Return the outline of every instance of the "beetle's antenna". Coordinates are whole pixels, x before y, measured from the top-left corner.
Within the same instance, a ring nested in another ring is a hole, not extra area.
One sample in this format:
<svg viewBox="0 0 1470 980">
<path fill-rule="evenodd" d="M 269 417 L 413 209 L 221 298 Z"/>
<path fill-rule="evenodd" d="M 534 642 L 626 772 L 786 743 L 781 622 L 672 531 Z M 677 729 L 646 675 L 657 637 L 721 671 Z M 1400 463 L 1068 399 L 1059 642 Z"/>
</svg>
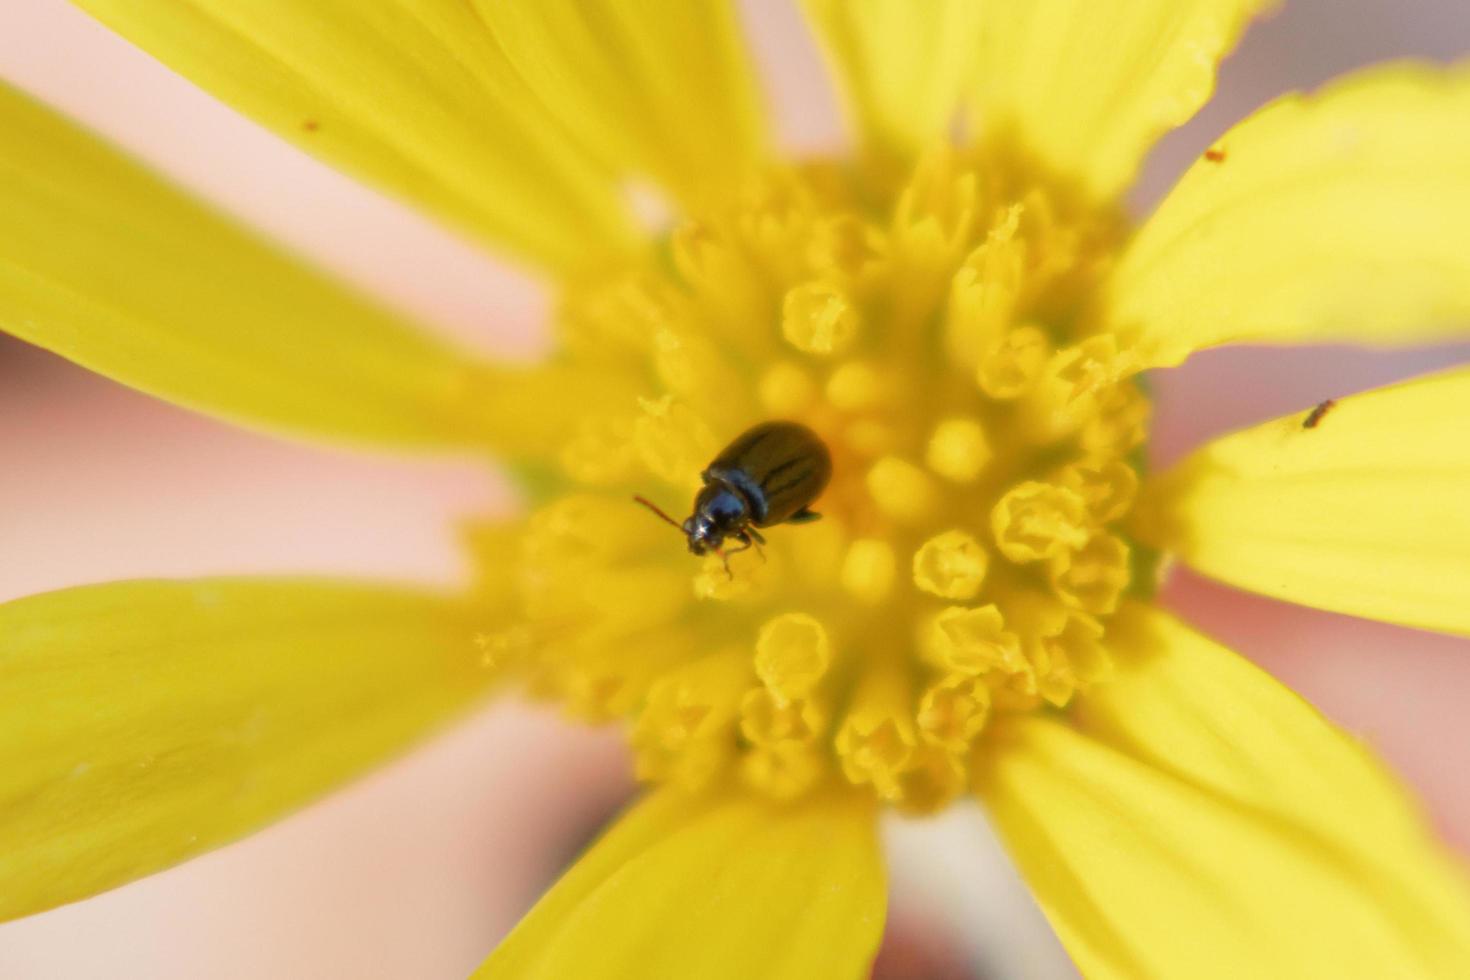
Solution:
<svg viewBox="0 0 1470 980">
<path fill-rule="evenodd" d="M 646 507 L 666 522 L 683 532 L 683 528 L 681 524 L 670 516 L 657 506 L 642 496 L 635 495 L 632 499 L 636 502 Z"/>
</svg>

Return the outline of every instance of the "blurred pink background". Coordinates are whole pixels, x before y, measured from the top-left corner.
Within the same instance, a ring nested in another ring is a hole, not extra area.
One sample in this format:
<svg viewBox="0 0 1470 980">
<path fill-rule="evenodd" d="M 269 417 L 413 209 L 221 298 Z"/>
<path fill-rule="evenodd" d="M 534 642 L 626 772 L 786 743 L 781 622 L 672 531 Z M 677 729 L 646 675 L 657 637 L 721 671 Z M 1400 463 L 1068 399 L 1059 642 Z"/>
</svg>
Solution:
<svg viewBox="0 0 1470 980">
<path fill-rule="evenodd" d="M 116 892 L 0 928 L 0 977 L 455 978 L 471 970 L 627 793 L 628 775 L 615 736 L 568 727 L 528 708 L 496 707 L 386 770 L 252 839 Z M 478 460 L 406 461 L 319 451 L 239 432 L 170 408 L 0 337 L 0 598 L 127 576 L 293 571 L 375 575 L 451 584 L 465 571 L 450 530 L 454 517 L 508 506 L 507 488 Z M 546 299 L 534 284 L 397 206 L 345 181 L 226 110 L 59 0 L 7 0 L 0 8 L 0 76 L 47 99 L 184 183 L 371 291 L 479 348 L 517 357 L 536 351 Z M 1167 592 L 1187 616 L 1270 669 L 1380 751 L 1421 793 L 1437 825 L 1462 853 L 1470 853 L 1470 781 L 1462 751 L 1470 741 L 1470 642 L 1298 610 L 1180 575 Z M 893 831 L 895 936 L 883 959 L 890 976 L 1069 976 L 1070 969 L 972 811 Z M 1151 160 L 1135 202 L 1142 211 L 1223 128 L 1274 95 L 1374 61 L 1412 54 L 1449 61 L 1470 51 L 1470 6 L 1462 0 L 1298 0 L 1253 32 L 1222 74 L 1220 95 L 1195 123 L 1168 138 Z M 1167 461 L 1208 435 L 1448 363 L 1470 361 L 1469 345 L 1391 355 L 1345 350 L 1215 352 L 1157 380 L 1156 458 Z M 785 0 L 743 3 L 786 143 L 808 150 L 841 141 L 832 95 L 799 19 Z"/>
</svg>

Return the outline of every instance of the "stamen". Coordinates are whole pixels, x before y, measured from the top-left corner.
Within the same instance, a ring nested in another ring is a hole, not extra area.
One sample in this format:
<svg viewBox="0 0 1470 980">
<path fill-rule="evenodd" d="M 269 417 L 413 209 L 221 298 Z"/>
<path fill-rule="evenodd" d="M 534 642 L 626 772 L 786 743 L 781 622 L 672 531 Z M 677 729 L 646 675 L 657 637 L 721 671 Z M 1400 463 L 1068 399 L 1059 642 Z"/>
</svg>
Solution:
<svg viewBox="0 0 1470 980">
<path fill-rule="evenodd" d="M 977 373 L 978 386 L 990 397 L 999 400 L 1013 400 L 1025 395 L 1038 382 L 1051 354 L 1051 347 L 1044 331 L 1034 325 L 1021 325 L 1009 331 L 999 345 L 982 354 Z"/>
<path fill-rule="evenodd" d="M 1018 634 L 1006 630 L 1003 616 L 995 604 L 974 608 L 950 607 L 942 611 L 935 620 L 937 656 L 944 669 L 972 676 L 994 670 L 1010 673 L 1022 670 L 1025 666 Z"/>
<path fill-rule="evenodd" d="M 925 740 L 953 752 L 963 752 L 980 732 L 988 719 L 991 703 L 990 686 L 982 676 L 956 673 L 944 676 L 927 688 L 920 700 L 917 721 L 920 734 Z"/>
<path fill-rule="evenodd" d="M 1106 525 L 1123 516 L 1132 507 L 1139 485 L 1139 479 L 1132 467 L 1117 459 L 1103 460 L 1078 461 L 1063 468 L 1054 481 L 1078 493 L 1083 499 L 1094 522 Z"/>
<path fill-rule="evenodd" d="M 819 782 L 829 767 L 828 758 L 810 745 L 787 741 L 774 744 L 758 746 L 744 756 L 741 763 L 741 774 L 746 783 L 755 789 L 775 799 L 782 800 L 794 799 L 807 792 Z"/>
<path fill-rule="evenodd" d="M 937 491 L 931 478 L 918 466 L 895 456 L 887 456 L 877 462 L 868 472 L 866 484 L 874 503 L 887 515 L 900 523 L 915 524 L 929 516 L 936 503 Z"/>
<path fill-rule="evenodd" d="M 591 724 L 603 724 L 622 716 L 635 706 L 641 691 L 629 683 L 629 678 L 614 671 L 577 670 L 566 672 L 558 686 L 558 694 L 565 702 L 565 709 L 568 715 Z"/>
<path fill-rule="evenodd" d="M 568 563 L 606 565 L 646 550 L 648 545 L 648 525 L 643 514 L 629 506 L 625 499 L 593 494 L 576 494 L 560 498 L 534 512 L 527 522 L 522 543 L 523 555 L 539 566 L 563 565 Z"/>
<path fill-rule="evenodd" d="M 1006 209 L 988 234 L 986 241 L 970 253 L 953 277 L 946 320 L 946 346 L 957 366 L 976 364 L 982 351 L 994 349 L 1003 338 L 1020 300 L 1026 254 L 1025 243 L 1013 240 L 1019 224 L 1019 205 Z"/>
<path fill-rule="evenodd" d="M 576 650 L 566 650 L 555 680 L 557 696 L 564 700 L 567 713 L 595 725 L 630 715 L 643 703 L 651 684 L 669 670 L 689 661 L 691 639 L 682 631 L 643 636 L 627 642 L 595 647 L 579 644 Z"/>
<path fill-rule="evenodd" d="M 900 775 L 898 801 L 900 808 L 909 813 L 933 813 L 949 805 L 965 788 L 967 773 L 959 756 L 939 746 L 923 744 L 916 748 L 906 768 Z"/>
<path fill-rule="evenodd" d="M 892 588 L 896 571 L 896 561 L 892 547 L 886 541 L 879 539 L 860 539 L 852 543 L 842 565 L 840 580 L 844 588 L 857 599 L 875 605 L 887 597 Z"/>
<path fill-rule="evenodd" d="M 721 304 L 728 304 L 722 311 L 733 321 L 757 315 L 766 301 L 767 291 L 758 274 L 745 259 L 741 246 L 724 230 L 710 223 L 689 222 L 675 229 L 670 238 L 670 254 L 683 281 L 702 294 L 719 297 Z"/>
<path fill-rule="evenodd" d="M 1057 352 L 1046 366 L 1044 373 L 1048 383 L 1056 387 L 1056 397 L 1064 406 L 1073 407 L 1081 400 L 1111 386 L 1132 370 L 1132 359 L 1120 356 L 1116 338 L 1110 333 L 1089 338 L 1080 343 Z"/>
<path fill-rule="evenodd" d="M 858 311 L 838 286 L 827 282 L 813 281 L 794 288 L 785 295 L 782 311 L 782 336 L 795 348 L 806 353 L 826 356 L 845 350 L 856 338 L 859 327 Z"/>
<path fill-rule="evenodd" d="M 756 642 L 754 659 L 755 671 L 779 705 L 786 705 L 811 693 L 831 665 L 831 650 L 826 630 L 815 618 L 802 613 L 788 613 L 769 620 L 762 626 Z"/>
<path fill-rule="evenodd" d="M 1134 383 L 1121 383 L 1101 391 L 1097 398 L 1097 411 L 1084 425 L 1080 434 L 1080 445 L 1088 453 L 1095 456 L 1122 456 L 1143 443 L 1153 405 Z"/>
<path fill-rule="evenodd" d="M 1048 702 L 1058 707 L 1065 707 L 1077 690 L 1105 676 L 1111 666 L 1106 653 L 1099 641 L 1103 634 L 1102 626 L 1089 615 L 1050 607 L 1043 614 L 1026 647 L 1026 654 L 1035 678 L 1035 690 Z"/>
<path fill-rule="evenodd" d="M 834 370 L 826 386 L 827 399 L 834 407 L 847 412 L 855 412 L 871 408 L 885 400 L 890 385 L 878 367 L 868 362 L 855 361 L 843 364 Z"/>
<path fill-rule="evenodd" d="M 970 483 L 978 477 L 993 456 L 984 429 L 977 420 L 965 417 L 952 417 L 939 422 L 929 442 L 925 459 L 930 469 L 956 483 Z"/>
<path fill-rule="evenodd" d="M 854 422 L 844 430 L 847 443 L 854 452 L 863 457 L 874 458 L 890 453 L 896 446 L 897 434 L 891 425 L 873 418 L 864 418 Z"/>
<path fill-rule="evenodd" d="M 676 403 L 670 395 L 657 400 L 641 399 L 642 414 L 635 423 L 634 442 L 641 458 L 650 471 L 671 484 L 691 485 L 719 447 L 708 425 L 686 406 Z"/>
<path fill-rule="evenodd" d="M 900 194 L 892 226 L 896 245 L 907 253 L 906 259 L 911 263 L 922 258 L 935 263 L 950 261 L 972 231 L 977 212 L 979 189 L 975 173 L 967 170 L 957 171 L 955 155 L 946 148 L 929 156 L 920 162 L 910 182 Z"/>
<path fill-rule="evenodd" d="M 1120 599 L 1130 580 L 1130 554 L 1128 545 L 1112 534 L 1100 533 L 1093 536 L 1083 548 L 1075 552 L 1058 554 L 1051 559 L 1048 568 L 1049 579 L 1059 596 L 1069 603 L 1093 614 L 1108 614 L 1116 610 Z"/>
<path fill-rule="evenodd" d="M 769 688 L 759 687 L 749 691 L 740 703 L 740 731 L 745 738 L 757 745 L 771 745 L 784 742 L 811 742 L 826 731 L 828 720 L 827 714 L 816 700 L 806 698 L 790 700 L 782 704 Z"/>
<path fill-rule="evenodd" d="M 603 486 L 624 483 L 631 478 L 640 460 L 633 442 L 634 420 L 630 417 L 593 416 L 580 420 L 576 433 L 563 449 L 559 457 L 562 468 L 571 479 L 586 485 Z"/>
<path fill-rule="evenodd" d="M 749 600 L 767 597 L 776 592 L 782 580 L 782 557 L 770 556 L 763 560 L 754 550 L 732 557 L 728 574 L 724 560 L 717 554 L 706 555 L 692 581 L 693 594 L 697 599 L 721 601 Z"/>
<path fill-rule="evenodd" d="M 835 746 L 844 775 L 855 784 L 870 784 L 882 799 L 895 800 L 903 794 L 898 778 L 907 765 L 917 744 L 917 736 L 913 725 L 907 678 L 901 670 L 889 665 L 874 665 L 863 677 L 835 740 Z"/>
<path fill-rule="evenodd" d="M 988 568 L 988 557 L 982 545 L 970 533 L 953 528 L 929 539 L 916 552 L 913 561 L 913 579 L 920 590 L 945 599 L 969 599 L 978 594 Z"/>
<path fill-rule="evenodd" d="M 882 232 L 852 214 L 843 214 L 816 224 L 808 257 L 813 268 L 861 290 L 869 289 L 882 273 L 885 260 L 886 245 Z"/>
<path fill-rule="evenodd" d="M 1028 481 L 1013 488 L 995 505 L 991 515 L 992 530 L 998 549 L 1012 561 L 1024 563 L 1051 558 L 1069 549 L 1079 548 L 1087 541 L 1086 510 L 1082 497 L 1070 489 L 1037 481 Z"/>
<path fill-rule="evenodd" d="M 704 786 L 734 755 L 735 718 L 741 694 L 749 682 L 749 659 L 736 650 L 713 654 L 664 676 L 650 688 L 646 702 L 629 738 L 635 753 L 635 770 L 641 779 L 674 780 L 692 790 Z"/>
<path fill-rule="evenodd" d="M 663 329 L 657 333 L 653 347 L 653 362 L 656 374 L 667 390 L 693 405 L 697 404 L 716 410 L 730 402 L 729 391 L 741 389 L 744 378 L 732 369 L 722 352 L 705 337 Z M 713 392 L 725 393 L 711 398 Z"/>
<path fill-rule="evenodd" d="M 765 409 L 774 417 L 791 417 L 801 415 L 816 398 L 818 390 L 808 373 L 798 366 L 790 362 L 782 361 L 770 366 L 762 376 L 758 385 L 758 396 Z"/>
</svg>

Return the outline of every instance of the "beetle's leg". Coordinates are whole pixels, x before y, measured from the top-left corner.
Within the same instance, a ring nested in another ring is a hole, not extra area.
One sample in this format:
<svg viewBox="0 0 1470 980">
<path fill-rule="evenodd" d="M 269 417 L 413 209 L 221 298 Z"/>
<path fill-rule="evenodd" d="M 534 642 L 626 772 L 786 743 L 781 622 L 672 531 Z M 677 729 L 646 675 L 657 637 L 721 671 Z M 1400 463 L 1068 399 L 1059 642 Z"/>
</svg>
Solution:
<svg viewBox="0 0 1470 980">
<path fill-rule="evenodd" d="M 727 554 L 732 555 L 748 550 L 754 547 L 763 562 L 767 561 L 764 551 L 761 547 L 761 543 L 764 539 L 752 528 L 745 528 L 731 534 L 741 542 L 742 546 L 730 550 Z"/>
<path fill-rule="evenodd" d="M 754 527 L 749 527 L 744 529 L 743 533 L 748 536 L 748 539 L 755 548 L 763 563 L 768 560 L 762 547 L 765 542 L 764 538 Z"/>
<path fill-rule="evenodd" d="M 739 530 L 732 535 L 742 542 L 742 547 L 732 549 L 729 554 L 736 554 L 750 549 L 754 547 L 763 562 L 767 560 L 761 545 L 765 540 L 755 529 L 747 527 Z"/>
<path fill-rule="evenodd" d="M 729 558 L 729 554 L 722 548 L 715 548 L 714 551 L 721 559 L 725 570 L 729 579 L 733 580 L 733 573 L 730 567 Z"/>
<path fill-rule="evenodd" d="M 808 508 L 803 508 L 785 520 L 788 524 L 800 524 L 809 523 L 820 519 L 821 515 L 812 511 Z"/>
</svg>

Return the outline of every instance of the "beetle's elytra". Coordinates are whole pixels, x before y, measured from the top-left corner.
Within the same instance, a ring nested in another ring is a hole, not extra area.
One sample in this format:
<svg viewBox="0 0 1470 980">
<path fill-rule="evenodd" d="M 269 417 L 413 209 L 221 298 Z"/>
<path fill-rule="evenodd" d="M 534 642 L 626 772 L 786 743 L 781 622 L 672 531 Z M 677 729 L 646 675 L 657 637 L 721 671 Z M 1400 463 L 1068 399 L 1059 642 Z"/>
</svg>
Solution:
<svg viewBox="0 0 1470 980">
<path fill-rule="evenodd" d="M 642 496 L 633 498 L 685 533 L 690 551 L 699 556 L 711 551 L 721 556 L 729 574 L 728 555 L 764 544 L 764 539 L 757 529 L 784 523 L 805 523 L 819 518 L 810 508 L 826 487 L 831 477 L 831 455 L 819 436 L 807 427 L 792 421 L 772 421 L 756 425 L 732 441 L 700 475 L 705 484 L 696 495 L 691 516 L 680 524 Z M 733 538 L 742 545 L 726 553 L 722 547 L 726 538 Z"/>
</svg>

